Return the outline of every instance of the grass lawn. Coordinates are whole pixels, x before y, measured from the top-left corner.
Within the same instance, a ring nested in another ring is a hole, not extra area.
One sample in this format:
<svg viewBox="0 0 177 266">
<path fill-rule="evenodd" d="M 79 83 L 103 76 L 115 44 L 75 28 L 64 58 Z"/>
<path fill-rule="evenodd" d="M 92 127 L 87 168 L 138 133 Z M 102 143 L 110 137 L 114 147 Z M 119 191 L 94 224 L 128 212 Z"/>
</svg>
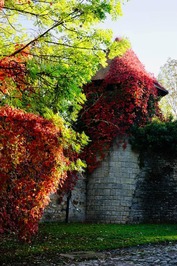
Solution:
<svg viewBox="0 0 177 266">
<path fill-rule="evenodd" d="M 45 260 L 54 260 L 60 262 L 61 260 L 60 254 L 75 251 L 100 251 L 132 246 L 143 244 L 168 242 L 177 241 L 177 225 L 165 224 L 155 225 L 151 224 L 131 225 L 105 224 L 72 224 L 50 223 L 40 224 L 39 232 L 37 236 L 33 239 L 32 243 L 28 244 L 21 243 L 11 236 L 0 236 L 0 265 L 38 265 L 33 263 L 37 258 L 41 258 Z"/>
</svg>

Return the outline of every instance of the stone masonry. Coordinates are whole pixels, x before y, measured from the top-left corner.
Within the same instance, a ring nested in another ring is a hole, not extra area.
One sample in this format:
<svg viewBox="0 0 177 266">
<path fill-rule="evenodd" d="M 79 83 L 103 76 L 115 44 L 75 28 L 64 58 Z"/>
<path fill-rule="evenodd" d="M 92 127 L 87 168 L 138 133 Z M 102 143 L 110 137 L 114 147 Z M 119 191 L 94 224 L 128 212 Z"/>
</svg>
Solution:
<svg viewBox="0 0 177 266">
<path fill-rule="evenodd" d="M 121 143 L 120 145 L 117 139 L 114 143 L 106 159 L 104 160 L 99 168 L 95 170 L 93 174 L 88 178 L 87 189 L 87 202 L 86 217 L 87 221 L 97 222 L 116 223 L 127 223 L 128 221 L 133 195 L 136 187 L 137 177 L 140 171 L 138 164 L 138 154 L 132 152 L 131 148 L 129 144 L 127 145 L 126 149 L 123 149 Z"/>
<path fill-rule="evenodd" d="M 136 187 L 132 200 L 132 203 L 130 215 L 130 222 L 134 222 L 139 223 L 141 222 L 146 223 L 163 223 L 165 222 L 176 223 L 177 219 L 177 160 L 169 158 L 164 159 L 159 156 L 151 154 L 151 157 L 146 158 L 146 166 L 143 168 L 138 176 Z"/>
<path fill-rule="evenodd" d="M 132 151 L 130 144 L 127 143 L 126 149 L 123 149 L 117 138 L 114 142 L 107 156 L 98 168 L 89 176 L 80 175 L 75 188 L 71 193 L 71 197 L 69 203 L 69 209 L 68 222 L 91 222 L 114 223 L 124 223 L 159 222 L 177 222 L 177 160 L 167 159 L 162 158 L 158 155 L 147 154 L 144 167 L 140 168 L 139 163 L 139 154 Z M 56 195 L 53 195 L 51 203 L 44 213 L 43 220 L 64 222 L 66 219 L 67 198 L 65 197 L 62 203 L 58 205 Z"/>
<path fill-rule="evenodd" d="M 53 222 L 64 222 L 68 219 L 69 222 L 84 222 L 86 218 L 86 188 L 86 180 L 84 175 L 80 174 L 78 178 L 77 184 L 75 188 L 71 193 L 69 199 L 66 198 L 70 195 L 65 195 L 62 202 L 60 202 L 59 198 L 60 197 L 56 194 L 51 195 L 51 201 L 49 205 L 45 210 L 43 216 L 42 221 Z M 69 200 L 69 206 L 68 218 L 67 216 L 67 200 Z"/>
</svg>

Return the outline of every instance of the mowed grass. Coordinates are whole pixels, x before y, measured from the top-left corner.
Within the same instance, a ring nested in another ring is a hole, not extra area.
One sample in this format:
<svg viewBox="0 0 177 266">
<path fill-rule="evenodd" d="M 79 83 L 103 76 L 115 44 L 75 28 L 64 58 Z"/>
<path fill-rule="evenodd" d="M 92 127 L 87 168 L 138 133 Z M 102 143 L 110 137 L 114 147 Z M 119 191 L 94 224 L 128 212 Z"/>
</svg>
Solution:
<svg viewBox="0 0 177 266">
<path fill-rule="evenodd" d="M 28 244 L 21 243 L 12 236 L 0 236 L 0 265 L 7 265 L 2 263 L 16 262 L 20 261 L 21 262 L 29 261 L 37 256 L 45 258 L 47 256 L 53 258 L 61 253 L 67 253 L 75 251 L 99 251 L 108 250 L 139 245 L 153 243 L 160 243 L 177 241 L 177 225 L 173 224 L 151 224 L 129 225 L 107 224 L 77 224 L 45 223 L 40 225 L 38 235 Z"/>
</svg>

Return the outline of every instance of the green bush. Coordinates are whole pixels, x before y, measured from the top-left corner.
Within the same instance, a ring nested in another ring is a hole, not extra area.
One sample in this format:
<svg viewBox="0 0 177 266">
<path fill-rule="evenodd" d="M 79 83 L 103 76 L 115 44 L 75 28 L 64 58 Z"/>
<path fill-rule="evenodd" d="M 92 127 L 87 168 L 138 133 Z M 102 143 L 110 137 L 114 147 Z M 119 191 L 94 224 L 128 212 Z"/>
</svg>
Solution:
<svg viewBox="0 0 177 266">
<path fill-rule="evenodd" d="M 132 134 L 130 138 L 130 142 L 133 150 L 136 150 L 142 154 L 143 153 L 151 152 L 152 153 L 156 153 L 165 157 L 168 157 L 172 155 L 177 157 L 177 121 L 170 121 L 164 122 L 158 121 L 154 121 L 144 126 L 146 127 L 133 127 L 131 132 Z"/>
</svg>

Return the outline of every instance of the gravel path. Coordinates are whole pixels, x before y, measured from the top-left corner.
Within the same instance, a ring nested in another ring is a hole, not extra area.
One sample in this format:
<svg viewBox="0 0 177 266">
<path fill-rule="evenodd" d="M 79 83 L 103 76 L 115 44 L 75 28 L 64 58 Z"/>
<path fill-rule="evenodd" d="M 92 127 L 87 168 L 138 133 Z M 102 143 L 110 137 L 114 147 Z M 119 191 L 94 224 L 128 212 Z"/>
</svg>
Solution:
<svg viewBox="0 0 177 266">
<path fill-rule="evenodd" d="M 177 244 L 168 243 L 170 244 L 162 245 L 149 245 L 130 248 L 128 248 L 120 249 L 104 253 L 105 257 L 104 258 L 102 257 L 98 259 L 86 261 L 69 263 L 64 265 L 77 266 L 130 266 L 134 265 L 139 266 L 172 266 L 176 265 L 177 266 Z"/>
<path fill-rule="evenodd" d="M 35 256 L 32 260 L 28 261 L 22 261 L 0 264 L 3 266 L 65 266 L 125 266 L 177 266 L 177 243 L 170 243 L 168 244 L 163 244 L 149 245 L 126 248 L 102 252 L 76 252 L 65 254 L 61 254 L 59 253 L 52 257 L 44 256 Z"/>
</svg>

